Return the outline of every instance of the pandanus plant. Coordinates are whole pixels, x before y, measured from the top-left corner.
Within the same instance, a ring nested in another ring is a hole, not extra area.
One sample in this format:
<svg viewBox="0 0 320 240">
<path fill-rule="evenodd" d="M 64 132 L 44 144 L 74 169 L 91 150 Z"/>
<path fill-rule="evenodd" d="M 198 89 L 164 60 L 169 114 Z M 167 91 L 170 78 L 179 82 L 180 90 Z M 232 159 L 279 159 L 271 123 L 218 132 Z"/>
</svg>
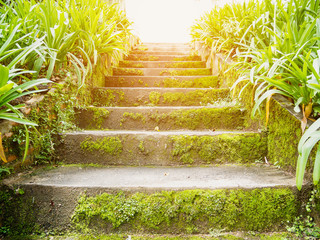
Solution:
<svg viewBox="0 0 320 240">
<path fill-rule="evenodd" d="M 260 106 L 263 102 L 267 102 L 266 117 L 268 121 L 268 107 L 271 97 L 275 94 L 280 94 L 291 100 L 294 104 L 297 112 L 301 111 L 303 115 L 302 124 L 302 132 L 306 127 L 308 118 L 317 119 L 320 114 L 320 7 L 320 0 L 272 0 L 256 1 L 252 0 L 246 3 L 227 5 L 220 9 L 214 9 L 199 20 L 192 29 L 192 34 L 195 40 L 201 41 L 222 51 L 235 53 L 233 59 L 236 63 L 232 68 L 237 70 L 240 76 L 233 86 L 233 89 L 241 83 L 243 87 L 240 93 L 248 86 L 253 86 L 253 96 L 254 103 L 252 115 L 259 111 Z M 318 144 L 320 137 L 320 120 L 318 119 L 307 129 L 300 141 L 298 148 L 299 155 L 297 165 L 296 180 L 298 189 L 302 188 L 304 173 L 313 148 L 318 145 L 314 164 L 313 179 L 315 184 L 319 183 L 320 173 L 320 148 Z M 223 27 L 225 22 L 233 23 L 227 28 Z M 236 17 L 242 15 L 247 16 L 242 18 Z"/>
<path fill-rule="evenodd" d="M 18 70 L 9 71 L 9 68 L 2 65 L 0 65 L 0 119 L 7 120 L 21 124 L 25 125 L 26 135 L 26 144 L 24 156 L 23 161 L 26 158 L 28 150 L 29 140 L 29 135 L 27 125 L 36 126 L 37 124 L 31 121 L 27 120 L 21 112 L 20 109 L 24 107 L 24 104 L 20 104 L 14 105 L 11 102 L 20 98 L 26 95 L 37 93 L 44 91 L 36 89 L 36 85 L 49 83 L 50 81 L 46 79 L 42 79 L 32 80 L 24 83 L 20 85 L 18 85 L 10 80 L 13 77 L 15 77 L 25 73 L 24 71 L 16 71 Z M 7 161 L 3 152 L 2 144 L 1 143 L 0 155 L 1 159 L 5 162 Z"/>
</svg>

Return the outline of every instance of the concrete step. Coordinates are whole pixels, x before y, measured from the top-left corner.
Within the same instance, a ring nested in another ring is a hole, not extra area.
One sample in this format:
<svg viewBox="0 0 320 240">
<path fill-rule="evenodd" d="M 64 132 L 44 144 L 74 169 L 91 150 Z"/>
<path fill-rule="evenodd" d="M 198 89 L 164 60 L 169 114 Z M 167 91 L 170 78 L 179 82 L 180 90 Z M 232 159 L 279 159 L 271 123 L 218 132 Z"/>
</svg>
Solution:
<svg viewBox="0 0 320 240">
<path fill-rule="evenodd" d="M 183 107 L 106 107 L 102 108 L 96 107 L 90 107 L 85 110 L 79 110 L 76 116 L 76 122 L 78 126 L 83 129 L 106 129 L 141 130 L 151 130 L 158 129 L 162 131 L 173 130 L 211 130 L 215 129 L 224 130 L 239 130 L 244 128 L 246 114 L 245 116 L 245 110 L 235 106 L 225 107 Z"/>
<path fill-rule="evenodd" d="M 155 55 L 137 54 L 131 54 L 126 57 L 125 56 L 125 60 L 142 61 L 201 61 L 201 57 L 200 56 L 187 54 L 188 55 L 161 55 L 153 56 Z"/>
<path fill-rule="evenodd" d="M 212 74 L 212 70 L 208 68 L 155 68 L 121 68 L 117 67 L 119 68 L 113 68 L 113 76 L 193 76 L 210 75 Z"/>
<path fill-rule="evenodd" d="M 219 88 L 220 84 L 220 80 L 219 80 L 218 76 L 173 76 L 175 77 L 170 76 L 164 77 L 166 76 L 109 76 L 111 77 L 106 77 L 105 84 L 106 87 L 151 87 L 180 88 Z"/>
<path fill-rule="evenodd" d="M 181 106 L 205 106 L 209 104 L 213 104 L 217 102 L 228 98 L 230 93 L 229 89 L 223 88 L 218 89 L 204 88 L 136 88 L 125 87 L 121 88 L 95 88 L 92 93 L 94 105 L 106 107 L 111 106 Z"/>
<path fill-rule="evenodd" d="M 66 133 L 62 135 L 62 139 L 60 144 L 58 144 L 56 153 L 58 161 L 70 164 L 100 164 L 104 165 L 157 166 L 198 165 L 208 164 L 235 163 L 253 163 L 266 157 L 267 145 L 266 139 L 263 134 L 255 132 L 235 131 L 163 131 L 132 131 L 128 130 L 106 131 L 86 131 Z"/>
<path fill-rule="evenodd" d="M 124 68 L 206 68 L 206 63 L 203 61 L 178 61 L 174 62 L 170 61 L 120 61 L 119 66 L 119 67 Z"/>
<path fill-rule="evenodd" d="M 66 166 L 50 170 L 40 170 L 25 176 L 18 176 L 5 180 L 2 184 L 7 187 L 6 194 L 11 199 L 6 202 L 6 207 L 2 212 L 2 216 L 8 216 L 28 226 L 37 226 L 43 230 L 58 233 L 74 230 L 89 234 L 116 233 L 129 234 L 196 234 L 209 234 L 209 232 L 251 231 L 267 232 L 272 231 L 284 231 L 286 223 L 293 220 L 299 214 L 301 203 L 301 197 L 294 187 L 295 182 L 294 178 L 275 168 L 262 166 L 234 166 L 171 168 L 166 167 L 148 168 L 139 167 L 107 168 L 98 168 L 78 166 L 70 167 Z M 6 186 L 25 192 L 21 195 Z"/>
<path fill-rule="evenodd" d="M 133 50 L 129 53 L 132 54 L 142 54 L 154 56 L 161 55 L 179 55 L 177 56 L 186 55 L 192 55 L 193 53 L 193 51 L 191 50 L 186 50 L 182 49 L 182 50 L 177 49 L 172 51 L 164 50 L 159 50 L 155 51 L 151 50 Z"/>
<path fill-rule="evenodd" d="M 89 167 L 73 166 L 59 167 L 50 171 L 43 171 L 39 174 L 30 177 L 19 183 L 27 185 L 34 185 L 63 187 L 76 188 L 99 188 L 112 190 L 112 189 L 125 191 L 132 190 L 132 192 L 139 192 L 143 189 L 161 191 L 196 189 L 208 189 L 212 190 L 223 189 L 232 189 L 236 188 L 243 189 L 250 189 L 276 187 L 284 186 L 289 187 L 295 187 L 295 178 L 292 176 L 274 167 L 265 165 L 253 165 L 249 166 L 231 165 L 226 166 L 188 167 Z"/>
</svg>

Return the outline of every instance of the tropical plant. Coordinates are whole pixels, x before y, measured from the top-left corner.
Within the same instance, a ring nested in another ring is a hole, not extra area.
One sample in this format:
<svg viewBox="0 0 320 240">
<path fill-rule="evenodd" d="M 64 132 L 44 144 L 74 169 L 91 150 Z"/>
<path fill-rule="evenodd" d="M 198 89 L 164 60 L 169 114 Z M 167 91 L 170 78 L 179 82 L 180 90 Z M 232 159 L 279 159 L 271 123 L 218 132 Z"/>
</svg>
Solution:
<svg viewBox="0 0 320 240">
<path fill-rule="evenodd" d="M 12 101 L 20 98 L 26 95 L 42 92 L 44 90 L 35 90 L 27 91 L 33 88 L 38 85 L 41 84 L 49 83 L 50 81 L 46 79 L 41 79 L 29 81 L 20 85 L 17 85 L 9 79 L 17 76 L 17 73 L 10 73 L 9 68 L 2 65 L 0 65 L 0 119 L 7 120 L 18 123 L 25 125 L 23 126 L 29 125 L 34 126 L 38 125 L 26 119 L 25 119 L 23 114 L 19 110 L 25 106 L 23 104 L 13 105 L 11 103 Z M 25 153 L 24 160 L 28 151 L 28 147 L 29 137 L 28 130 L 25 126 L 26 132 L 26 144 Z M 5 158 L 2 156 L 1 157 L 4 162 Z"/>
<path fill-rule="evenodd" d="M 252 110 L 252 115 L 256 114 L 263 102 L 267 101 L 267 112 L 266 117 L 268 121 L 268 105 L 271 98 L 274 94 L 280 94 L 292 100 L 295 105 L 295 111 L 303 113 L 302 131 L 306 126 L 309 117 L 318 118 L 320 111 L 320 11 L 320 0 L 289 0 L 285 1 L 277 0 L 251 1 L 246 3 L 227 5 L 220 9 L 214 9 L 205 15 L 193 26 L 192 33 L 194 39 L 202 42 L 216 51 L 231 53 L 235 63 L 231 68 L 238 71 L 239 78 L 235 82 L 232 88 L 234 89 L 238 86 L 242 86 L 241 94 L 247 86 L 253 86 L 255 103 Z M 318 119 L 303 135 L 298 147 L 299 155 L 297 166 L 297 187 L 301 189 L 304 173 L 311 150 L 317 143 L 319 139 L 318 125 Z M 314 183 L 319 182 L 320 160 L 320 155 L 317 151 L 314 167 Z"/>
</svg>

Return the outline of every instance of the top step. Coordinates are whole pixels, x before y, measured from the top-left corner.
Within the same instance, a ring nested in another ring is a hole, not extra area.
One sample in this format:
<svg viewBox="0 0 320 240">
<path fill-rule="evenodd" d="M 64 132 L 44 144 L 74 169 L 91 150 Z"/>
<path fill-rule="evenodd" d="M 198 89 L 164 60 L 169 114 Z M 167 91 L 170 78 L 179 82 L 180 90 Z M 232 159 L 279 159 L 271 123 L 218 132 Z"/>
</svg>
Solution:
<svg viewBox="0 0 320 240">
<path fill-rule="evenodd" d="M 190 47 L 190 44 L 188 43 L 143 43 L 142 46 L 149 47 Z"/>
</svg>

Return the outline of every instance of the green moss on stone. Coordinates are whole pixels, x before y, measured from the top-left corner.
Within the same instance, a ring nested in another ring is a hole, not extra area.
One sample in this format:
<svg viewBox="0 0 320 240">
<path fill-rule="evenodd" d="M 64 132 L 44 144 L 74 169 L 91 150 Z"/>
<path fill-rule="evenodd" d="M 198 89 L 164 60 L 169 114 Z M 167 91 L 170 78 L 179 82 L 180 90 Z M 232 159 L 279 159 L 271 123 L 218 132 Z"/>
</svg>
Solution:
<svg viewBox="0 0 320 240">
<path fill-rule="evenodd" d="M 93 141 L 91 137 L 87 137 L 83 142 L 81 142 L 80 146 L 83 150 L 91 152 L 96 151 L 101 151 L 108 154 L 113 155 L 119 155 L 122 151 L 123 150 L 122 141 L 117 137 L 105 137 L 100 139 L 94 140 Z"/>
<path fill-rule="evenodd" d="M 212 89 L 208 90 L 198 90 L 186 92 L 167 92 L 162 94 L 163 99 L 163 103 L 168 104 L 173 104 L 175 105 L 180 104 L 185 106 L 202 105 L 206 105 L 212 103 L 217 100 L 227 98 L 229 94 L 229 93 L 228 89 Z"/>
<path fill-rule="evenodd" d="M 186 69 L 182 70 L 165 70 L 160 73 L 160 76 L 194 76 L 207 75 L 211 75 L 211 69 Z"/>
<path fill-rule="evenodd" d="M 296 164 L 298 157 L 298 152 L 297 147 L 300 139 L 302 135 L 301 131 L 300 122 L 285 109 L 280 106 L 279 103 L 273 100 L 270 106 L 270 118 L 268 126 L 268 159 L 271 163 L 293 171 L 295 170 Z"/>
<path fill-rule="evenodd" d="M 202 88 L 210 88 L 208 87 L 214 88 L 218 88 L 220 84 L 217 76 L 208 76 L 210 77 L 206 77 L 188 80 L 180 80 L 172 78 L 167 78 L 164 80 L 163 81 L 163 85 L 164 87 L 177 88 L 192 88 L 190 87 L 197 88 L 195 87 Z"/>
<path fill-rule="evenodd" d="M 173 161 L 183 162 L 181 163 L 189 162 L 193 162 L 193 159 L 201 159 L 202 162 L 208 163 L 252 163 L 263 158 L 267 153 L 267 139 L 260 134 L 252 133 L 250 134 L 223 134 L 215 136 L 172 136 L 171 141 L 173 146 L 172 155 Z"/>
<path fill-rule="evenodd" d="M 2 185 L 0 188 L 0 238 L 8 236 L 4 239 L 23 239 L 24 235 L 33 233 L 39 230 L 39 226 L 36 222 L 37 217 L 37 213 L 36 206 L 34 202 L 31 197 L 27 197 L 22 189 L 10 189 L 6 186 Z M 12 237 L 17 235 L 17 238 Z"/>
<path fill-rule="evenodd" d="M 136 54 L 133 54 L 129 55 L 126 59 L 126 60 L 137 61 L 158 61 L 159 59 L 159 57 L 151 55 L 142 55 Z"/>
<path fill-rule="evenodd" d="M 204 62 L 198 61 L 184 61 L 182 62 L 171 62 L 166 64 L 165 67 L 168 68 L 204 68 L 206 67 Z"/>
<path fill-rule="evenodd" d="M 178 192 L 166 191 L 151 194 L 143 193 L 136 193 L 132 195 L 125 195 L 124 193 L 112 194 L 105 193 L 94 197 L 81 196 L 72 218 L 73 223 L 76 228 L 82 231 L 90 229 L 98 221 L 102 230 L 111 227 L 114 231 L 120 231 L 124 229 L 132 231 L 159 233 L 167 232 L 178 233 L 184 233 L 188 229 L 196 229 L 201 233 L 207 233 L 212 229 L 223 229 L 227 231 L 265 231 L 270 230 L 275 231 L 283 228 L 283 223 L 293 220 L 297 213 L 297 202 L 291 189 L 256 189 L 254 190 L 190 190 Z"/>
<path fill-rule="evenodd" d="M 120 121 L 122 122 L 120 123 L 123 123 L 129 119 L 131 119 L 137 121 L 142 121 L 140 122 L 145 123 L 146 121 L 146 119 L 144 115 L 140 113 L 136 113 L 127 112 L 123 113 L 123 117 Z"/>
<path fill-rule="evenodd" d="M 114 68 L 113 71 L 113 75 L 118 76 L 124 76 L 122 75 L 131 76 L 143 76 L 144 74 L 143 70 L 132 68 Z"/>
<path fill-rule="evenodd" d="M 196 55 L 190 55 L 192 56 L 177 57 L 172 60 L 173 61 L 198 61 L 202 59 L 198 56 Z"/>
<path fill-rule="evenodd" d="M 149 94 L 149 100 L 151 104 L 156 105 L 159 103 L 161 95 L 161 93 L 153 91 Z"/>
<path fill-rule="evenodd" d="M 96 89 L 93 91 L 94 103 L 97 106 L 125 106 L 142 105 L 146 105 L 150 104 L 155 106 L 160 105 L 176 105 L 193 106 L 206 105 L 211 104 L 217 101 L 222 99 L 226 99 L 229 95 L 229 89 L 202 89 L 184 92 L 165 92 L 163 93 L 155 91 L 150 92 L 149 95 L 126 95 L 122 90 L 100 89 Z"/>
<path fill-rule="evenodd" d="M 182 128 L 192 129 L 192 130 L 201 128 L 202 129 L 211 129 L 215 128 L 224 129 L 228 129 L 243 128 L 245 112 L 238 108 L 234 107 L 223 107 L 221 108 L 204 108 L 185 110 L 179 110 L 173 111 L 169 113 L 163 113 L 161 114 L 157 113 L 149 114 L 149 118 L 158 123 L 160 122 L 165 123 L 172 123 L 174 126 Z"/>
<path fill-rule="evenodd" d="M 144 68 L 144 65 L 141 63 L 137 63 L 133 61 L 121 61 L 119 66 L 123 68 Z"/>
<path fill-rule="evenodd" d="M 94 105 L 98 106 L 102 106 L 106 107 L 111 106 L 116 106 L 120 103 L 124 102 L 125 100 L 125 95 L 123 91 L 119 90 L 115 90 L 100 88 L 98 89 L 94 89 L 92 93 Z"/>
<path fill-rule="evenodd" d="M 146 151 L 145 150 L 144 143 L 144 141 L 140 141 L 139 145 L 138 146 L 139 150 L 142 152 Z"/>
<path fill-rule="evenodd" d="M 108 118 L 108 117 L 110 113 L 107 109 L 103 108 L 92 107 L 88 107 L 87 110 L 93 114 L 93 122 L 90 122 L 91 126 L 93 125 L 95 127 L 99 129 L 101 129 L 102 124 L 105 119 Z"/>
</svg>

